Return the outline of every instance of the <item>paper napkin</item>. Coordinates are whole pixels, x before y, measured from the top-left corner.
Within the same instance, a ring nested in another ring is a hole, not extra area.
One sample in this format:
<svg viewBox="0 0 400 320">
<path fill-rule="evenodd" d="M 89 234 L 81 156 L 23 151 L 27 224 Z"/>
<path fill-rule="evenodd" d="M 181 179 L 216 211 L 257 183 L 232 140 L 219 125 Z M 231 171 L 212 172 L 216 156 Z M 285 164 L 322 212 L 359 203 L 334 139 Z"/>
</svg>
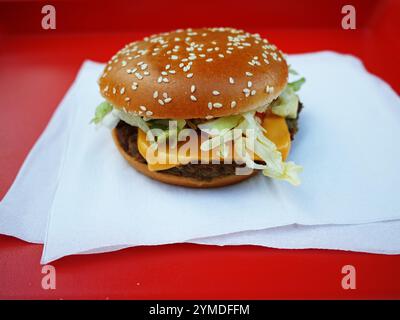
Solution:
<svg viewBox="0 0 400 320">
<path fill-rule="evenodd" d="M 103 65 L 85 61 L 75 82 L 60 105 L 49 125 L 29 155 L 12 187 L 0 205 L 0 232 L 16 236 L 28 241 L 45 243 L 42 261 L 45 263 L 69 254 L 104 251 L 138 245 L 150 245 L 188 241 L 212 244 L 253 244 L 289 248 L 313 247 L 388 253 L 400 253 L 399 221 L 371 223 L 400 219 L 400 206 L 397 189 L 400 182 L 399 149 L 394 147 L 400 132 L 400 99 L 386 83 L 367 72 L 360 61 L 354 57 L 330 52 L 289 56 L 289 63 L 308 80 L 299 93 L 305 108 L 301 115 L 300 129 L 293 144 L 290 159 L 304 166 L 301 186 L 294 187 L 284 182 L 273 181 L 261 175 L 237 185 L 218 189 L 200 190 L 172 186 L 151 180 L 132 169 L 119 154 L 106 127 L 98 129 L 89 124 L 95 107 L 101 100 L 96 82 Z M 374 243 L 371 233 L 381 240 Z"/>
</svg>

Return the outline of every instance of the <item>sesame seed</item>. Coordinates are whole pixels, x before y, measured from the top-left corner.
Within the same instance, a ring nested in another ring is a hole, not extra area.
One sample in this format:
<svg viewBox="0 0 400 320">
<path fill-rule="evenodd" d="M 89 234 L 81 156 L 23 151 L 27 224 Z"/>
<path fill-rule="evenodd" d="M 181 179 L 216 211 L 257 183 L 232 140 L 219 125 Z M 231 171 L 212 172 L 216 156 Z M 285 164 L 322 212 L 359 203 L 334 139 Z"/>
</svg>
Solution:
<svg viewBox="0 0 400 320">
<path fill-rule="evenodd" d="M 170 97 L 166 98 L 164 100 L 165 103 L 168 103 L 172 101 L 172 98 Z"/>
<path fill-rule="evenodd" d="M 215 97 L 216 96 L 220 95 L 220 92 L 216 90 L 213 90 L 212 93 Z"/>
<path fill-rule="evenodd" d="M 250 88 L 252 87 L 253 83 L 254 82 L 248 81 L 247 82 L 247 87 Z"/>
<path fill-rule="evenodd" d="M 153 96 L 153 97 L 155 100 L 158 96 L 158 91 L 154 91 Z"/>
<path fill-rule="evenodd" d="M 171 74 L 175 74 L 177 72 L 174 70 L 169 70 L 170 75 Z"/>
<path fill-rule="evenodd" d="M 138 83 L 137 82 L 133 82 L 132 87 L 131 85 L 132 90 L 136 90 L 138 87 Z"/>
<path fill-rule="evenodd" d="M 121 64 L 123 67 L 127 65 L 127 62 L 126 61 L 122 61 Z"/>
<path fill-rule="evenodd" d="M 172 55 L 171 58 L 173 60 L 177 60 L 178 58 L 178 56 L 176 55 Z"/>
<path fill-rule="evenodd" d="M 208 102 L 208 108 L 211 110 L 213 106 L 212 102 Z"/>
<path fill-rule="evenodd" d="M 148 65 L 147 64 L 143 64 L 140 66 L 141 70 L 145 70 L 146 69 Z"/>
<path fill-rule="evenodd" d="M 193 93 L 194 93 L 196 89 L 196 86 L 194 85 L 192 85 L 190 90 L 192 94 Z"/>
<path fill-rule="evenodd" d="M 146 107 L 142 105 L 139 107 L 139 108 L 144 111 L 146 111 Z"/>
<path fill-rule="evenodd" d="M 212 119 L 214 117 L 211 115 L 207 115 L 205 118 L 208 120 Z"/>
<path fill-rule="evenodd" d="M 253 73 L 249 72 L 246 72 L 246 76 L 253 76 Z"/>
<path fill-rule="evenodd" d="M 129 100 L 130 102 L 130 97 L 125 97 L 125 99 L 124 100 L 128 102 Z"/>
<path fill-rule="evenodd" d="M 197 101 L 197 98 L 193 95 L 191 95 L 190 98 L 192 101 Z"/>
<path fill-rule="evenodd" d="M 135 72 L 135 76 L 140 80 L 144 79 L 143 78 L 143 77 L 139 72 Z"/>
<path fill-rule="evenodd" d="M 162 71 L 161 74 L 165 76 L 169 74 L 165 71 Z"/>
<path fill-rule="evenodd" d="M 160 105 L 164 105 L 164 101 L 161 99 L 159 99 L 158 102 Z"/>
<path fill-rule="evenodd" d="M 165 92 L 162 94 L 164 98 L 168 98 L 168 94 Z"/>
<path fill-rule="evenodd" d="M 268 93 L 272 93 L 274 91 L 274 87 L 267 85 L 265 90 L 267 94 Z"/>
<path fill-rule="evenodd" d="M 153 115 L 153 112 L 149 110 L 147 112 L 146 110 L 146 115 L 149 116 Z"/>
<path fill-rule="evenodd" d="M 188 79 L 189 78 L 192 78 L 193 74 L 194 73 L 190 73 L 186 75 Z"/>
<path fill-rule="evenodd" d="M 251 96 L 254 96 L 256 94 L 256 90 L 252 90 L 251 92 Z"/>
<path fill-rule="evenodd" d="M 125 93 L 125 89 L 123 86 L 120 90 L 120 93 L 121 95 Z"/>
<path fill-rule="evenodd" d="M 213 58 L 209 58 L 204 61 L 208 62 L 212 62 L 213 60 Z"/>
<path fill-rule="evenodd" d="M 157 80 L 158 83 L 161 83 L 163 81 L 163 77 L 161 75 Z"/>
<path fill-rule="evenodd" d="M 213 106 L 215 108 L 221 108 L 222 106 L 222 104 L 220 103 L 214 103 Z"/>
<path fill-rule="evenodd" d="M 170 64 L 167 64 L 165 67 L 166 70 L 170 69 L 171 65 L 170 67 Z"/>
<path fill-rule="evenodd" d="M 234 84 L 235 82 L 233 78 L 231 77 L 229 77 L 229 82 L 230 84 Z"/>
<path fill-rule="evenodd" d="M 231 108 L 235 108 L 237 104 L 236 101 L 232 101 L 231 104 Z"/>
</svg>

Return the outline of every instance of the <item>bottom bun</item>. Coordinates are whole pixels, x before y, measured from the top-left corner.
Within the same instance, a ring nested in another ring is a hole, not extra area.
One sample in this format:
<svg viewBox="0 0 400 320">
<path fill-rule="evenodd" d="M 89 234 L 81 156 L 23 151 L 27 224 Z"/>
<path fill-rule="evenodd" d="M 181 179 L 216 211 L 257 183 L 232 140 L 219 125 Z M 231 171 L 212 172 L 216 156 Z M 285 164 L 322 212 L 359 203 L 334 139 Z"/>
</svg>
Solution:
<svg viewBox="0 0 400 320">
<path fill-rule="evenodd" d="M 118 139 L 117 130 L 113 128 L 112 133 L 113 139 L 119 151 L 128 163 L 138 171 L 143 174 L 153 179 L 169 184 L 187 187 L 196 188 L 208 188 L 221 187 L 235 184 L 241 182 L 250 178 L 259 172 L 255 169 L 251 174 L 247 175 L 230 175 L 213 178 L 210 180 L 200 180 L 188 177 L 180 176 L 176 176 L 172 174 L 164 173 L 161 171 L 149 171 L 147 165 L 137 160 L 133 157 L 128 154 L 122 147 Z"/>
</svg>

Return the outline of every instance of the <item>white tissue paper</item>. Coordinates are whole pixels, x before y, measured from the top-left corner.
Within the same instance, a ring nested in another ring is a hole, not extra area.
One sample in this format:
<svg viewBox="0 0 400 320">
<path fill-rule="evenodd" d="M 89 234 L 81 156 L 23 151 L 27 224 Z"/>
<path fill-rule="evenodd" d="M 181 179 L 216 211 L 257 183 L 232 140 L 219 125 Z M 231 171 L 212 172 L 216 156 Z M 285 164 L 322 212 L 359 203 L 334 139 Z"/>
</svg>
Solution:
<svg viewBox="0 0 400 320">
<path fill-rule="evenodd" d="M 400 132 L 400 100 L 396 93 L 383 81 L 367 72 L 359 60 L 351 56 L 327 52 L 289 56 L 289 64 L 308 80 L 299 94 L 305 106 L 300 119 L 300 130 L 294 141 L 290 159 L 303 166 L 302 185 L 294 187 L 285 182 L 271 180 L 261 175 L 234 186 L 217 189 L 199 190 L 166 185 L 139 174 L 128 165 L 118 152 L 107 128 L 97 129 L 89 123 L 95 108 L 102 100 L 98 91 L 97 80 L 103 65 L 85 61 L 75 82 L 60 105 L 49 125 L 30 153 L 14 183 L 0 205 L 0 232 L 31 241 L 45 244 L 42 261 L 46 263 L 69 254 L 103 252 L 131 246 L 186 242 L 223 245 L 253 244 L 282 248 L 325 248 L 394 254 L 400 252 L 400 221 L 389 221 L 400 218 L 400 204 L 397 199 L 400 174 L 398 162 L 400 151 L 395 145 Z"/>
</svg>

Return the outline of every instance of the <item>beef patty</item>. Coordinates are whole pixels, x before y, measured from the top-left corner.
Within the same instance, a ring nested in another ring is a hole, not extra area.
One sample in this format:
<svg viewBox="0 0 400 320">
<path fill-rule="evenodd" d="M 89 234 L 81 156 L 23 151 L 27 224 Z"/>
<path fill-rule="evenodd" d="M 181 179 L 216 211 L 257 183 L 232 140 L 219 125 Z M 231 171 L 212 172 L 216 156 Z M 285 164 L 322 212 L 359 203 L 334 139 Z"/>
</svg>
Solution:
<svg viewBox="0 0 400 320">
<path fill-rule="evenodd" d="M 160 171 L 160 173 L 169 174 L 197 179 L 198 180 L 211 180 L 214 178 L 224 176 L 234 175 L 236 167 L 242 167 L 245 165 L 236 163 L 228 164 L 190 164 L 183 165 Z M 147 164 L 146 159 L 139 153 L 137 142 L 138 129 L 122 121 L 120 121 L 117 126 L 117 136 L 120 144 L 126 153 L 127 153 L 137 161 L 144 164 Z M 298 129 L 298 115 L 296 119 L 286 119 L 291 137 L 292 141 Z M 303 107 L 301 103 L 299 105 L 299 114 Z"/>
</svg>

